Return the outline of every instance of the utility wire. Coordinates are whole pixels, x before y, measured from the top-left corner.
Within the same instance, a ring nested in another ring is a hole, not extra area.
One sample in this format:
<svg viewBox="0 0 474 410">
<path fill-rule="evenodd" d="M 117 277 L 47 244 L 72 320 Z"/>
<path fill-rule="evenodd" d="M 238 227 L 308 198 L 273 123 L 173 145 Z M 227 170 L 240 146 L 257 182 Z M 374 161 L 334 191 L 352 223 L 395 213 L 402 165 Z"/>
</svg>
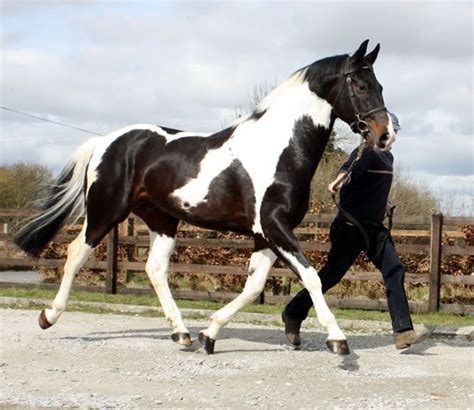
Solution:
<svg viewBox="0 0 474 410">
<path fill-rule="evenodd" d="M 59 122 L 51 120 L 24 112 L 10 108 L 2 106 L 0 106 L 1 109 L 22 115 L 29 117 L 46 122 L 52 123 L 60 126 L 64 127 L 81 131 L 90 134 L 99 136 L 103 136 L 101 134 L 85 129 L 69 125 Z"/>
</svg>

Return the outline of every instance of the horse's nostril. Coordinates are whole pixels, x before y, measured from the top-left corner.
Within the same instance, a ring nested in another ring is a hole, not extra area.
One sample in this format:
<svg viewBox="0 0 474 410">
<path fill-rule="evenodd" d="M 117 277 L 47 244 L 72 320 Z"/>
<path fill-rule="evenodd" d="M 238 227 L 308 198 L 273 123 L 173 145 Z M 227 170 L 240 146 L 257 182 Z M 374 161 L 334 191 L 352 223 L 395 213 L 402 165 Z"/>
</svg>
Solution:
<svg viewBox="0 0 474 410">
<path fill-rule="evenodd" d="M 389 133 L 387 132 L 385 132 L 385 133 L 381 135 L 380 140 L 381 143 L 386 143 L 384 142 L 388 141 L 389 137 Z"/>
</svg>

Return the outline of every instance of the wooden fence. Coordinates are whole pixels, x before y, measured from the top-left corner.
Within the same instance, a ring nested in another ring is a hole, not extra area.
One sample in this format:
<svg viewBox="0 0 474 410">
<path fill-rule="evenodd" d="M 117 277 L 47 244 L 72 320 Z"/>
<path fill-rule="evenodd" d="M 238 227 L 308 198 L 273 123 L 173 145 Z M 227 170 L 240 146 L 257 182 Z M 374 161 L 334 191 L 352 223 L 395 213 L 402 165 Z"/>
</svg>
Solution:
<svg viewBox="0 0 474 410">
<path fill-rule="evenodd" d="M 409 302 L 413 311 L 448 311 L 462 314 L 474 311 L 474 305 L 452 304 L 440 304 L 440 290 L 443 285 L 474 285 L 474 275 L 454 275 L 442 273 L 441 265 L 444 256 L 457 255 L 469 258 L 472 272 L 472 261 L 474 250 L 461 228 L 474 226 L 474 218 L 456 217 L 444 217 L 440 213 L 430 216 L 396 217 L 392 235 L 395 239 L 398 252 L 402 254 L 420 254 L 429 255 L 430 264 L 429 273 L 407 272 L 405 282 L 427 284 L 429 288 L 428 302 Z M 145 261 L 121 260 L 118 256 L 118 245 L 131 245 L 135 247 L 147 248 L 149 244 L 148 235 L 143 235 L 141 221 L 132 217 L 120 229 L 116 228 L 106 237 L 107 255 L 106 261 L 89 260 L 85 265 L 86 268 L 106 271 L 106 288 L 81 287 L 93 291 L 101 290 L 110 293 L 148 293 L 151 289 L 139 289 L 117 288 L 117 276 L 119 271 L 144 271 Z M 316 215 L 308 214 L 295 232 L 301 239 L 300 243 L 304 250 L 328 252 L 330 244 L 314 240 L 316 235 L 328 233 L 328 226 L 335 215 Z M 220 238 L 206 237 L 206 231 L 183 224 L 180 229 L 203 237 L 179 237 L 176 245 L 210 248 L 252 249 L 253 241 L 249 239 Z M 220 274 L 247 275 L 247 266 L 174 263 L 170 267 L 170 271 L 185 274 Z M 0 252 L 0 269 L 45 267 L 62 268 L 65 261 L 57 259 L 10 257 Z M 229 300 L 235 297 L 236 293 L 227 292 L 193 291 L 174 289 L 174 297 L 192 299 Z M 386 310 L 386 301 L 337 299 L 329 297 L 327 302 L 333 306 Z M 349 271 L 344 278 L 350 281 L 361 280 L 381 280 L 380 272 L 359 272 Z M 0 220 L 9 221 L 30 216 L 32 211 L 0 210 Z M 289 279 L 297 279 L 289 269 L 273 268 L 270 273 L 270 277 Z M 265 294 L 265 304 L 288 301 L 289 295 L 278 296 Z M 59 234 L 54 241 L 58 243 L 68 243 L 75 239 L 73 235 Z M 5 222 L 4 232 L 0 234 L 0 241 L 9 241 L 11 238 Z M 1 286 L 13 286 L 5 283 Z"/>
</svg>

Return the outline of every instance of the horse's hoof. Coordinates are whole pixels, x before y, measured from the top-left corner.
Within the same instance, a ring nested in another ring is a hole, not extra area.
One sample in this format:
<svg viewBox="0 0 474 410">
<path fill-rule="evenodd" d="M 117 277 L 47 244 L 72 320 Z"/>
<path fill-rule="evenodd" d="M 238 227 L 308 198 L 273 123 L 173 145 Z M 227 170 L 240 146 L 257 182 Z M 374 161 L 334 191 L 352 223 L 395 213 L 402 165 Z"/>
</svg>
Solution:
<svg viewBox="0 0 474 410">
<path fill-rule="evenodd" d="M 215 339 L 213 339 L 206 335 L 202 332 L 200 332 L 199 335 L 199 341 L 205 350 L 208 355 L 212 354 L 214 353 Z"/>
<path fill-rule="evenodd" d="M 340 355 L 346 355 L 350 354 L 350 350 L 348 345 L 347 340 L 328 340 L 327 339 L 326 344 L 329 350 L 330 350 L 334 353 Z"/>
<path fill-rule="evenodd" d="M 286 337 L 293 347 L 299 347 L 301 344 L 300 330 L 302 321 L 291 317 L 283 310 L 282 316 L 282 320 L 284 324 Z"/>
<path fill-rule="evenodd" d="M 45 312 L 45 310 L 42 310 L 38 318 L 38 322 L 39 326 L 44 330 L 47 329 L 53 325 L 47 320 L 47 318 Z"/>
<path fill-rule="evenodd" d="M 189 333 L 179 332 L 171 334 L 171 339 L 176 343 L 180 345 L 185 346 L 187 347 L 192 345 L 192 341 Z"/>
</svg>

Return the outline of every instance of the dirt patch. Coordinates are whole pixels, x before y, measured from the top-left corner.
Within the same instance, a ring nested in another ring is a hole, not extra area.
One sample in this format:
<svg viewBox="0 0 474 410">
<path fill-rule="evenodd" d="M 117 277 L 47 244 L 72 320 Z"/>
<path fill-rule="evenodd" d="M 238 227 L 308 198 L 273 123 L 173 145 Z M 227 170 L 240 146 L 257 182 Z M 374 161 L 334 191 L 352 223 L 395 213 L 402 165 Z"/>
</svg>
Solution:
<svg viewBox="0 0 474 410">
<path fill-rule="evenodd" d="M 305 330 L 303 348 L 297 352 L 286 347 L 281 328 L 232 323 L 225 329 L 216 345 L 216 355 L 208 356 L 199 350 L 188 352 L 179 351 L 169 339 L 169 331 L 165 319 L 114 315 L 97 315 L 73 312 L 65 314 L 55 326 L 42 332 L 37 325 L 37 311 L 1 309 L 0 316 L 2 326 L 0 366 L 0 404 L 15 406 L 120 407 L 135 408 L 166 407 L 197 407 L 326 408 L 472 408 L 474 394 L 472 390 L 474 361 L 474 343 L 463 340 L 429 340 L 402 353 L 394 349 L 391 335 L 353 333 L 349 338 L 353 353 L 344 358 L 333 355 L 324 348 L 325 335 L 313 329 Z M 189 326 L 194 336 L 209 323 L 201 321 L 190 321 Z"/>
</svg>

